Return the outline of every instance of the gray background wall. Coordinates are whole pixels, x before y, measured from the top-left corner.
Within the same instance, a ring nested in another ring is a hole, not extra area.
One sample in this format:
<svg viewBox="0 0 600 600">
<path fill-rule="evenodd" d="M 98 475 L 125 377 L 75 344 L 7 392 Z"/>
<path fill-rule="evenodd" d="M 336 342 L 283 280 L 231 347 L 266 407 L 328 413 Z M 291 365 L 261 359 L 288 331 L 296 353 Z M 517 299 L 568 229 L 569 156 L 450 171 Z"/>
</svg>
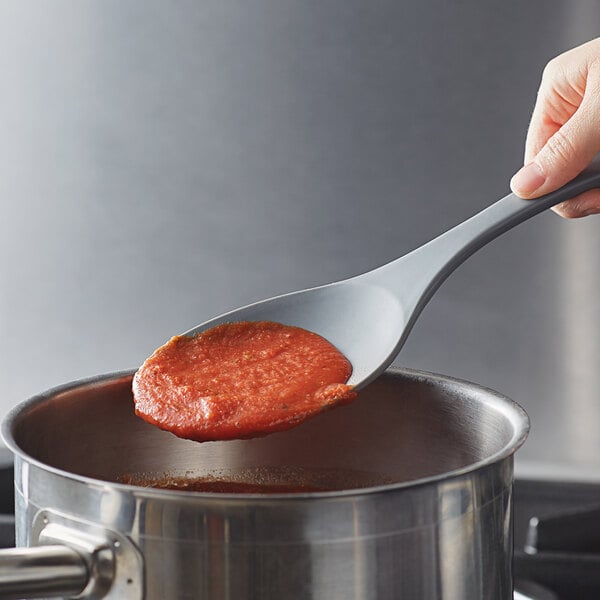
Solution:
<svg viewBox="0 0 600 600">
<path fill-rule="evenodd" d="M 542 68 L 550 57 L 599 34 L 600 10 L 596 1 L 413 2 L 304 0 L 133 2 L 104 1 L 28 3 L 6 0 L 0 4 L 0 412 L 46 387 L 104 372 L 136 367 L 159 343 L 207 318 L 259 298 L 352 276 L 402 255 L 507 193 L 509 176 L 520 166 L 525 133 Z M 510 395 L 529 410 L 534 431 L 519 457 L 520 472 L 538 474 L 600 476 L 600 398 L 598 393 L 600 348 L 599 222 L 594 218 L 569 223 L 548 212 L 509 233 L 474 256 L 445 283 L 421 317 L 397 363 L 473 380 Z"/>
</svg>

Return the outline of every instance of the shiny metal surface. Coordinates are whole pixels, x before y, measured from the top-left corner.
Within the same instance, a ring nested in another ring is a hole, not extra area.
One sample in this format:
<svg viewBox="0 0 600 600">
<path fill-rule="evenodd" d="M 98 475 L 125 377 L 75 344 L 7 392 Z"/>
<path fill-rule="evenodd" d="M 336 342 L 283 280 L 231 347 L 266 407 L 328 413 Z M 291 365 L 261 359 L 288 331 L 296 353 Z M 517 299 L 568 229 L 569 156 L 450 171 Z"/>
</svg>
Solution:
<svg viewBox="0 0 600 600">
<path fill-rule="evenodd" d="M 0 550 L 0 598 L 4 600 L 37 598 L 74 597 L 90 600 L 142 600 L 144 595 L 143 559 L 132 541 L 127 537 L 95 523 L 72 517 L 67 513 L 43 509 L 36 512 L 28 524 L 27 538 L 29 547 L 20 547 Z"/>
<path fill-rule="evenodd" d="M 4 439 L 16 454 L 17 543 L 30 545 L 35 517 L 40 510 L 66 512 L 73 518 L 95 523 L 129 537 L 143 555 L 147 599 L 333 600 L 417 597 L 421 599 L 508 600 L 512 595 L 510 565 L 512 550 L 511 507 L 513 454 L 527 436 L 528 418 L 518 406 L 494 392 L 471 384 L 420 372 L 392 371 L 368 386 L 354 403 L 322 415 L 294 429 L 259 439 L 197 444 L 152 427 L 134 416 L 129 373 L 73 384 L 36 397 L 13 412 L 3 428 Z M 259 474 L 288 482 L 300 476 L 345 483 L 345 491 L 285 495 L 201 494 L 129 486 L 118 483 L 120 476 L 134 472 L 210 475 L 242 479 Z"/>
<path fill-rule="evenodd" d="M 0 551 L 0 597 L 4 600 L 12 599 L 75 596 L 83 590 L 88 580 L 88 572 L 85 560 L 73 549 L 63 545 L 40 548 L 17 548 Z"/>
</svg>

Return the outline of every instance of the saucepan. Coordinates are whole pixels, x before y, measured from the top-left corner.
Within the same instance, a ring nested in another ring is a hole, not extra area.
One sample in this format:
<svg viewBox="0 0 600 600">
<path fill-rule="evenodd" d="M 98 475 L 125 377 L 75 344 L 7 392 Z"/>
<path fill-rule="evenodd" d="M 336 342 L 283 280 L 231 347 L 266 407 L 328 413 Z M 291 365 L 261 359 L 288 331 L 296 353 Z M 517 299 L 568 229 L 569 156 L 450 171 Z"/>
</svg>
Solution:
<svg viewBox="0 0 600 600">
<path fill-rule="evenodd" d="M 34 397 L 12 410 L 3 425 L 3 438 L 15 456 L 16 530 L 17 548 L 0 553 L 0 598 L 62 597 L 164 600 L 326 600 L 418 598 L 422 600 L 508 600 L 511 596 L 513 454 L 526 439 L 530 422 L 522 408 L 504 396 L 474 384 L 424 372 L 390 369 L 364 389 L 354 403 L 321 415 L 291 430 L 249 440 L 195 443 L 150 426 L 134 415 L 131 389 L 132 373 L 115 373 L 69 384 Z M 208 479 L 265 485 L 272 493 L 209 493 L 156 488 L 123 483 L 163 477 Z M 273 492 L 286 484 L 301 485 L 300 491 Z"/>
</svg>

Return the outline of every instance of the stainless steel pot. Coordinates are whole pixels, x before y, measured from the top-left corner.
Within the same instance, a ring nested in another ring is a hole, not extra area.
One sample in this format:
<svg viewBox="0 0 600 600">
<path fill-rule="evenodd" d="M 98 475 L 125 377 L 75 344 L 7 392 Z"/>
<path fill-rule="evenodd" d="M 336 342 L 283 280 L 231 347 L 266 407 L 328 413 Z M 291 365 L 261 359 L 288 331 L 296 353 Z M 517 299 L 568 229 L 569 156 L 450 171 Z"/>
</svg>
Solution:
<svg viewBox="0 0 600 600">
<path fill-rule="evenodd" d="M 85 598 L 252 600 L 395 600 L 402 599 L 507 600 L 512 597 L 511 559 L 512 553 L 511 501 L 514 451 L 526 440 L 529 419 L 521 408 L 501 395 L 473 384 L 422 372 L 390 370 L 366 389 L 354 403 L 322 415 L 290 431 L 252 440 L 202 443 L 183 440 L 147 424 L 133 416 L 130 373 L 110 375 L 75 383 L 39 395 L 13 410 L 3 425 L 3 437 L 15 456 L 17 544 L 31 548 L 5 551 L 0 566 L 0 598 L 49 597 L 81 594 Z M 204 494 L 139 487 L 117 483 L 123 474 L 145 473 L 288 481 L 293 478 L 346 488 L 340 491 L 284 495 Z"/>
</svg>

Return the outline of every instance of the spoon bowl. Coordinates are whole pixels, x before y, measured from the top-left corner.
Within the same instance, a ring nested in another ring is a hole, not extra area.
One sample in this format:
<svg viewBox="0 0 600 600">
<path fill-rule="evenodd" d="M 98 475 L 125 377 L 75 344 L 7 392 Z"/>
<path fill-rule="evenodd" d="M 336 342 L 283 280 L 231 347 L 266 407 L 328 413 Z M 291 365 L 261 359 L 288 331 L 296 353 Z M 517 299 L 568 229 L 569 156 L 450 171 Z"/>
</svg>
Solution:
<svg viewBox="0 0 600 600">
<path fill-rule="evenodd" d="M 351 362 L 353 369 L 352 374 L 347 383 L 358 388 L 364 386 L 382 371 L 381 364 L 391 364 L 401 345 L 398 333 L 406 329 L 407 317 L 398 297 L 385 288 L 357 277 L 350 279 L 279 296 L 255 303 L 222 315 L 188 331 L 184 335 L 194 335 L 220 324 L 242 321 L 273 321 L 302 328 L 319 334 L 333 344 Z"/>
<path fill-rule="evenodd" d="M 524 200 L 513 194 L 508 195 L 469 219 L 424 245 L 394 261 L 361 275 L 326 285 L 282 295 L 249 305 L 224 314 L 203 323 L 183 333 L 191 336 L 223 323 L 245 321 L 273 321 L 302 328 L 321 335 L 340 350 L 352 364 L 353 372 L 347 383 L 359 390 L 381 374 L 397 356 L 421 311 L 446 277 L 476 251 L 500 235 L 533 216 L 585 191 L 600 187 L 600 159 L 598 158 L 576 178 L 558 190 L 535 200 Z"/>
</svg>

